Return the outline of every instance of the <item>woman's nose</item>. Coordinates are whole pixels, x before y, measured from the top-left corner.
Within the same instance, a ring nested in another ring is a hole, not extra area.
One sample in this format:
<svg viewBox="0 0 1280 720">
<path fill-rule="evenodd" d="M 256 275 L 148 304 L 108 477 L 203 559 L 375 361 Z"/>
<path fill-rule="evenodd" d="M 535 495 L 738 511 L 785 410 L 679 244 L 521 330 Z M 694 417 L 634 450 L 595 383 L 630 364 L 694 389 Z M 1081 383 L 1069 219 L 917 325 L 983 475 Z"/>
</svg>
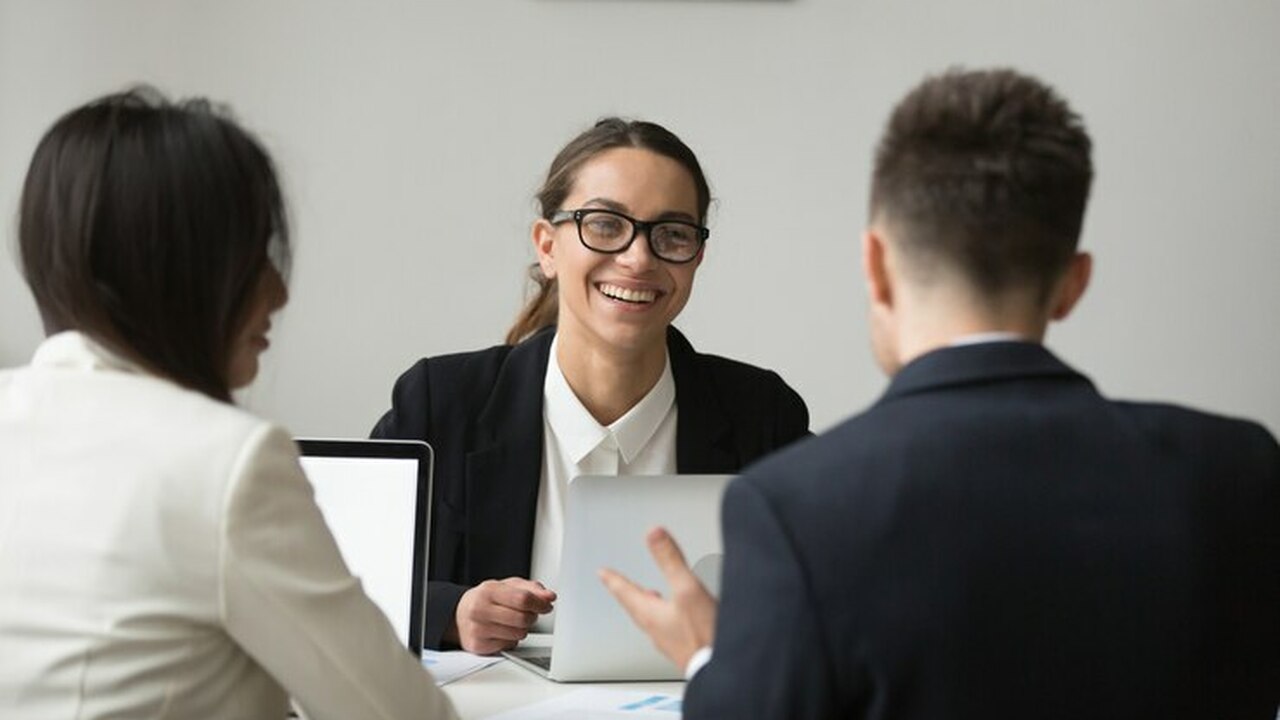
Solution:
<svg viewBox="0 0 1280 720">
<path fill-rule="evenodd" d="M 658 259 L 653 254 L 649 244 L 649 230 L 637 231 L 636 236 L 626 250 L 616 255 L 617 261 L 629 267 L 636 268 L 647 268 L 657 263 Z"/>
</svg>

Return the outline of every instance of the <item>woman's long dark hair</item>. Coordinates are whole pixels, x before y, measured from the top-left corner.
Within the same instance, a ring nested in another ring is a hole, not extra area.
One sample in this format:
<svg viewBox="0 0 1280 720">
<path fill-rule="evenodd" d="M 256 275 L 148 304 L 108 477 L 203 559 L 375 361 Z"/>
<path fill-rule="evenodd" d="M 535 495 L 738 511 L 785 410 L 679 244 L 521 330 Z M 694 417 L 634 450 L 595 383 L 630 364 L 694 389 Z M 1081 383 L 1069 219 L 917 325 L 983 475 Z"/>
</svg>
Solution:
<svg viewBox="0 0 1280 720">
<path fill-rule="evenodd" d="M 273 163 L 260 144 L 223 112 L 202 99 L 171 104 L 153 89 L 140 88 L 100 98 L 61 117 L 39 142 L 27 174 L 20 207 L 19 244 L 24 275 L 34 295 L 48 333 L 75 329 L 162 375 L 216 399 L 230 401 L 229 373 L 234 340 L 242 327 L 260 279 L 271 264 L 285 277 L 291 253 L 285 207 Z"/>
<path fill-rule="evenodd" d="M 579 170 L 585 163 L 604 151 L 624 147 L 645 149 L 674 160 L 689 172 L 695 184 L 700 222 L 704 222 L 710 202 L 709 185 L 695 154 L 679 137 L 659 124 L 643 121 L 629 121 L 614 117 L 600 119 L 593 127 L 574 138 L 554 158 L 542 187 L 537 195 L 541 217 L 549 220 L 571 192 Z M 529 276 L 537 291 L 521 311 L 506 336 L 507 344 L 515 344 L 537 331 L 555 323 L 558 315 L 557 286 L 555 279 L 545 277 L 536 261 L 530 268 Z"/>
</svg>

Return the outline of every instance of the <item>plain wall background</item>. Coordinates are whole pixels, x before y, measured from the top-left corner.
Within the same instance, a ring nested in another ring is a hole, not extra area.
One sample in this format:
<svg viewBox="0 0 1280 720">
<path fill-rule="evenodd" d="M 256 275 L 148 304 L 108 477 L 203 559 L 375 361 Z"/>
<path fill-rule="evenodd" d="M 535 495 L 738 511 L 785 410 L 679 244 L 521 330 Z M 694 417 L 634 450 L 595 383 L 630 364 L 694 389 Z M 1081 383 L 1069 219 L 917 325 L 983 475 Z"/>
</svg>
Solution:
<svg viewBox="0 0 1280 720">
<path fill-rule="evenodd" d="M 260 380 L 241 396 L 246 405 L 304 435 L 362 436 L 386 408 L 393 379 L 419 357 L 498 343 L 523 298 L 533 194 L 554 153 L 569 138 L 606 113 L 639 116 L 667 124 L 698 152 L 713 185 L 712 237 L 691 302 L 677 323 L 700 349 L 776 369 L 807 399 L 817 430 L 872 402 L 885 385 L 869 354 L 858 251 L 873 144 L 893 103 L 924 75 L 954 65 L 1011 64 L 1050 81 L 1082 112 L 1095 141 L 1096 182 L 1082 246 L 1096 254 L 1094 285 L 1072 319 L 1050 331 L 1049 344 L 1112 396 L 1164 399 L 1258 419 L 1280 432 L 1280 282 L 1280 3 L 1267 0 L 877 2 L 857 0 L 421 0 L 414 2 L 320 2 L 313 0 L 0 0 L 0 206 L 5 252 L 0 261 L 0 367 L 26 363 L 42 336 L 35 308 L 15 266 L 16 215 L 21 182 L 37 139 L 59 114 L 97 95 L 145 80 L 176 96 L 205 95 L 228 103 L 273 152 L 285 178 L 298 232 L 291 305 L 280 315 Z"/>
</svg>

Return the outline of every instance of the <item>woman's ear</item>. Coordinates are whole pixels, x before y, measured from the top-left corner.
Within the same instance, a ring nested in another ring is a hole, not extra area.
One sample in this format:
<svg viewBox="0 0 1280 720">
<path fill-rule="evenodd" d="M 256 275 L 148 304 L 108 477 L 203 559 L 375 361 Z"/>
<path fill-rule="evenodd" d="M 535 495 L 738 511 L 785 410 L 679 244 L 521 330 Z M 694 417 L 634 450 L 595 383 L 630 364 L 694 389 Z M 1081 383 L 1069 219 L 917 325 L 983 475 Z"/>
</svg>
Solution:
<svg viewBox="0 0 1280 720">
<path fill-rule="evenodd" d="M 531 239 L 539 265 L 544 276 L 550 280 L 556 277 L 555 255 L 555 227 L 544 218 L 540 218 L 533 223 L 531 230 Z"/>
</svg>

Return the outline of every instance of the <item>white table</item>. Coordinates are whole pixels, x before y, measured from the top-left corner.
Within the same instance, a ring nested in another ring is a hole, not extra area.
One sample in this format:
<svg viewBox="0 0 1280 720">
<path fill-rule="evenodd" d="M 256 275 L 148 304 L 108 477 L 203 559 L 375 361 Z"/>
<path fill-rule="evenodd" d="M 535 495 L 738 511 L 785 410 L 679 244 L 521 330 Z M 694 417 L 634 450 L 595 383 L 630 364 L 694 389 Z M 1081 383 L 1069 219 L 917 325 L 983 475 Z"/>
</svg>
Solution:
<svg viewBox="0 0 1280 720">
<path fill-rule="evenodd" d="M 641 691 L 682 696 L 685 682 L 589 683 L 559 683 L 548 680 L 505 659 L 497 664 L 443 686 L 444 691 L 450 697 L 463 720 L 480 720 L 491 715 L 587 687 L 598 687 L 611 689 Z"/>
</svg>

